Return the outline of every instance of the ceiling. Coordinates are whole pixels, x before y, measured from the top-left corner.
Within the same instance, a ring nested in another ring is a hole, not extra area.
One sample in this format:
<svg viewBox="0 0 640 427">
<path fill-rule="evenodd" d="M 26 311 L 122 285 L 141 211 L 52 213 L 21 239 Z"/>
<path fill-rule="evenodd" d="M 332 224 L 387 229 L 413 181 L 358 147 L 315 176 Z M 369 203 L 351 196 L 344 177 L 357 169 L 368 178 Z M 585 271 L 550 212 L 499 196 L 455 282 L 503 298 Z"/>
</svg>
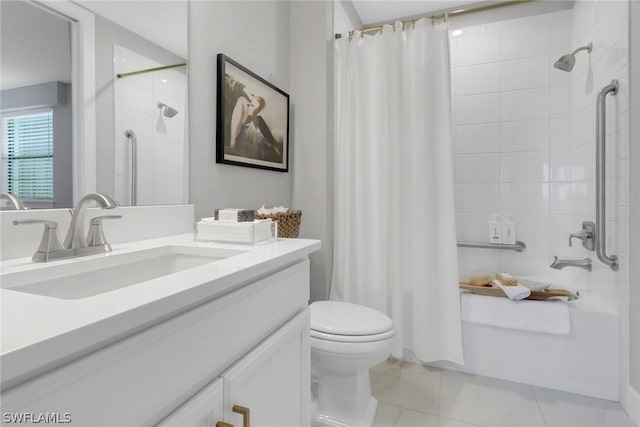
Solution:
<svg viewBox="0 0 640 427">
<path fill-rule="evenodd" d="M 429 15 L 431 13 L 454 10 L 471 4 L 488 3 L 497 3 L 493 2 L 466 0 L 364 0 L 352 0 L 352 3 L 363 25 L 367 26 L 400 19 Z"/>
<path fill-rule="evenodd" d="M 433 14 L 439 15 L 445 12 L 450 12 L 461 9 L 474 9 L 486 6 L 510 2 L 507 0 L 489 1 L 467 0 L 341 0 L 353 5 L 351 19 L 353 14 L 357 14 L 363 26 L 375 26 L 379 24 L 392 22 L 401 19 L 408 19 L 429 16 Z M 577 0 L 555 0 L 551 1 L 539 0 L 531 0 L 522 4 L 514 5 L 485 12 L 484 18 L 495 21 L 552 12 L 559 10 L 572 8 Z M 451 27 L 469 25 L 477 25 L 479 14 L 470 14 L 463 16 L 457 16 L 451 23 Z M 344 8 L 348 12 L 348 8 Z"/>
</svg>

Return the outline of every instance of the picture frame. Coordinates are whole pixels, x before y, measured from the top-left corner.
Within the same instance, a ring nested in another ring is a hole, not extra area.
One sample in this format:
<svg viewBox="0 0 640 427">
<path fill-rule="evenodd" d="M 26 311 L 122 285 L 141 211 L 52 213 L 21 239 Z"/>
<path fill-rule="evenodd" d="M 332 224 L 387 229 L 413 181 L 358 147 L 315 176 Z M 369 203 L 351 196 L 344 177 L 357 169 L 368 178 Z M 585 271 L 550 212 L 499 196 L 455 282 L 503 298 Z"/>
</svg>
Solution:
<svg viewBox="0 0 640 427">
<path fill-rule="evenodd" d="M 289 172 L 289 95 L 280 89 L 225 55 L 218 53 L 217 60 L 218 75 L 217 80 L 217 117 L 216 162 L 226 164 L 284 172 Z"/>
</svg>

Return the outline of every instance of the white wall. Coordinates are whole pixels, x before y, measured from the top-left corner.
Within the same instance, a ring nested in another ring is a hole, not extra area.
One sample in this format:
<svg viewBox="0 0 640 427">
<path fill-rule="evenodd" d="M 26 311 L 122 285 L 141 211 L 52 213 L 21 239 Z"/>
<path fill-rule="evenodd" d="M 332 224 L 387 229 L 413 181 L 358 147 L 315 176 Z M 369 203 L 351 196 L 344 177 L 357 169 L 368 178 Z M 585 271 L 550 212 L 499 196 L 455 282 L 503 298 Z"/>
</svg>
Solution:
<svg viewBox="0 0 640 427">
<path fill-rule="evenodd" d="M 617 273 L 595 259 L 594 253 L 585 250 L 579 245 L 567 253 L 573 257 L 590 256 L 594 257 L 594 271 L 582 277 L 590 291 L 598 293 L 602 297 L 620 304 L 621 313 L 627 312 L 629 263 L 628 258 L 628 192 L 629 148 L 628 129 L 629 123 L 628 36 L 628 1 L 582 1 L 577 3 L 573 10 L 572 44 L 577 47 L 593 41 L 592 54 L 577 58 L 576 65 L 572 73 L 572 133 L 571 164 L 573 172 L 571 192 L 571 215 L 579 222 L 586 220 L 595 221 L 595 122 L 596 98 L 601 89 L 614 79 L 618 79 L 620 87 L 618 94 L 607 98 L 607 131 L 606 146 L 607 150 L 606 181 L 607 253 L 617 255 L 620 259 L 620 269 Z"/>
<path fill-rule="evenodd" d="M 311 301 L 328 299 L 332 260 L 332 205 L 332 119 L 333 94 L 332 75 L 333 2 L 323 1 L 319 2 L 291 2 L 290 7 L 290 82 L 292 105 L 292 125 L 291 132 L 292 144 L 293 206 L 303 211 L 300 237 L 321 239 L 323 249 L 311 255 Z"/>
<path fill-rule="evenodd" d="M 484 272 L 506 271 L 520 275 L 530 274 L 547 277 L 568 287 L 590 291 L 620 312 L 620 392 L 623 403 L 632 365 L 630 355 L 630 307 L 638 303 L 630 300 L 629 277 L 629 209 L 629 1 L 588 1 L 578 1 L 572 10 L 464 28 L 463 33 L 452 41 L 452 63 L 456 152 L 458 239 L 486 241 L 487 225 L 491 213 L 513 213 L 517 228 L 517 238 L 527 243 L 527 250 L 521 253 L 460 248 L 461 277 Z M 582 221 L 595 221 L 595 105 L 597 93 L 614 78 L 620 81 L 619 93 L 607 100 L 607 150 L 606 177 L 607 253 L 618 255 L 621 269 L 615 272 L 597 260 L 594 252 L 585 250 L 577 239 L 572 248 L 567 247 L 569 234 L 580 230 Z M 590 42 L 594 45 L 592 53 L 578 52 L 573 72 L 567 74 L 552 67 L 556 58 Z M 570 267 L 560 271 L 548 269 L 554 255 L 572 259 L 590 257 L 593 261 L 593 272 Z"/>
<path fill-rule="evenodd" d="M 459 248 L 460 277 L 464 279 L 475 274 L 503 271 L 518 275 L 534 275 L 548 277 L 565 277 L 571 269 L 560 272 L 549 268 L 554 254 L 561 255 L 567 244 L 568 234 L 579 229 L 581 224 L 571 221 L 565 196 L 557 190 L 571 180 L 570 153 L 570 124 L 571 108 L 570 75 L 554 68 L 553 63 L 558 56 L 571 50 L 571 11 L 562 11 L 460 28 L 462 33 L 451 38 L 452 88 L 455 152 L 457 237 L 459 241 L 488 242 L 488 223 L 493 214 L 511 214 L 516 226 L 516 238 L 526 243 L 527 249 L 523 253 L 471 248 Z"/>
<path fill-rule="evenodd" d="M 189 94 L 190 115 L 189 124 L 190 166 L 190 201 L 196 205 L 195 218 L 212 216 L 215 208 L 235 207 L 246 208 L 257 208 L 263 205 L 282 205 L 295 208 L 291 203 L 292 174 L 215 163 L 216 128 L 216 84 L 217 74 L 216 57 L 218 53 L 223 53 L 286 92 L 289 92 L 289 3 L 282 1 L 191 1 L 189 5 Z M 295 149 L 296 141 L 292 139 L 290 143 L 292 153 Z M 303 223 L 306 216 L 303 211 Z"/>
<path fill-rule="evenodd" d="M 629 351 L 629 177 L 629 1 L 580 1 L 574 6 L 572 40 L 575 47 L 593 41 L 593 51 L 590 55 L 577 62 L 572 74 L 572 154 L 573 179 L 571 192 L 573 217 L 577 220 L 595 220 L 595 115 L 597 94 L 614 79 L 618 79 L 621 88 L 616 96 L 608 96 L 606 130 L 606 202 L 607 254 L 619 256 L 620 270 L 615 272 L 597 260 L 593 253 L 578 247 L 569 252 L 572 257 L 591 256 L 594 260 L 594 270 L 582 276 L 589 290 L 599 295 L 601 299 L 610 300 L 620 313 L 620 385 L 621 401 L 624 401 L 629 381 L 630 358 Z"/>
</svg>

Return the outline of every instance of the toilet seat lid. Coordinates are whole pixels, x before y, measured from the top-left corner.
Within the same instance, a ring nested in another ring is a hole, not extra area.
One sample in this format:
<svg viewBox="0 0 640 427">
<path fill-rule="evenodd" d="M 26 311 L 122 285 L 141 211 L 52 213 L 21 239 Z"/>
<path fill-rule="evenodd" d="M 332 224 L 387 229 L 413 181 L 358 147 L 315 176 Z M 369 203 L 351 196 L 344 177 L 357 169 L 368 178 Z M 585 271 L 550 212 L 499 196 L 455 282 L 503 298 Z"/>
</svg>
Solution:
<svg viewBox="0 0 640 427">
<path fill-rule="evenodd" d="M 349 303 L 333 301 L 318 301 L 310 304 L 311 318 L 311 329 L 323 333 L 335 335 L 361 336 L 382 334 L 393 329 L 393 322 L 387 315 L 371 308 L 359 305 Z"/>
</svg>

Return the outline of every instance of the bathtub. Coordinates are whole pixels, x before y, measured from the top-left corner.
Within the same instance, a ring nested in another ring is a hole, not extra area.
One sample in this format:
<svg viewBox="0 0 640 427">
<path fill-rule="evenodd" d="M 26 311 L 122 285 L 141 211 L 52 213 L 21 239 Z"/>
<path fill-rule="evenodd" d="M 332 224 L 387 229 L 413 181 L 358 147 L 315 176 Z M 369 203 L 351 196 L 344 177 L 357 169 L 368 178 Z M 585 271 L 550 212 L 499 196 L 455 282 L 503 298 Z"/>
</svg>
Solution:
<svg viewBox="0 0 640 427">
<path fill-rule="evenodd" d="M 474 374 L 617 401 L 619 394 L 619 321 L 617 312 L 587 292 L 583 292 L 578 300 L 569 302 L 570 335 L 556 335 L 495 327 L 463 321 L 463 339 L 465 363 L 463 367 L 451 364 L 435 364 L 438 366 Z"/>
</svg>

